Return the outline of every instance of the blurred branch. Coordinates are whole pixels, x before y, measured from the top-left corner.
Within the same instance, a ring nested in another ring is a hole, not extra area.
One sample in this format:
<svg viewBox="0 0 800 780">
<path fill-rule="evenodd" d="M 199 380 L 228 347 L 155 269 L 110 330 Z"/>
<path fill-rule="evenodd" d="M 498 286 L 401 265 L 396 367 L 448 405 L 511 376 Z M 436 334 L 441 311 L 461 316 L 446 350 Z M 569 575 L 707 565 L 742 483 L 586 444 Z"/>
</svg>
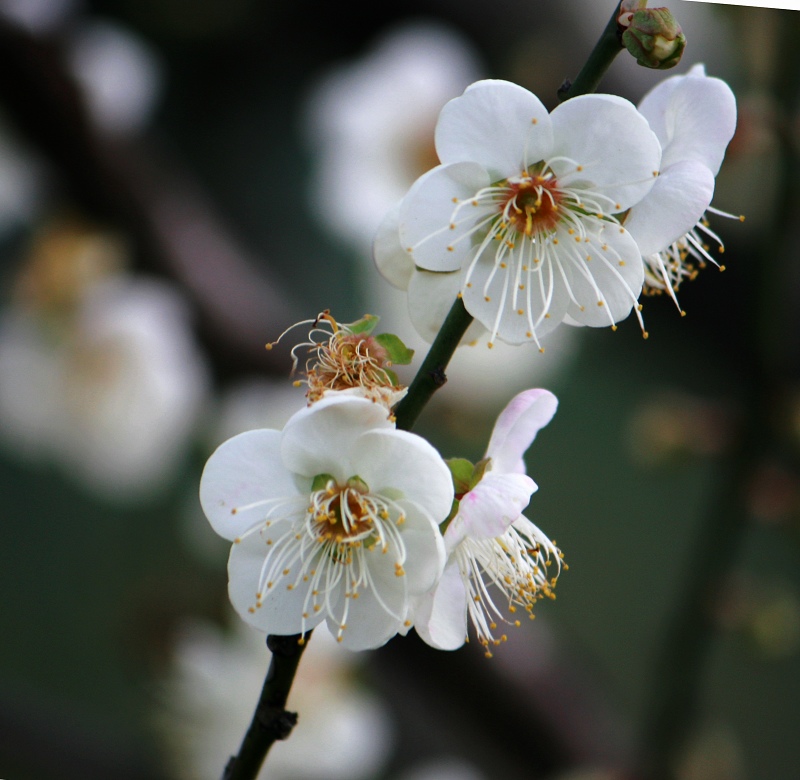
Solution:
<svg viewBox="0 0 800 780">
<path fill-rule="evenodd" d="M 295 307 L 277 280 L 238 245 L 192 179 L 151 142 L 105 139 L 95 131 L 78 89 L 66 67 L 57 40 L 40 40 L 0 17 L 0 102 L 24 138 L 48 161 L 58 174 L 58 185 L 67 201 L 85 216 L 120 231 L 130 242 L 139 268 L 172 278 L 188 292 L 201 316 L 203 332 L 217 367 L 286 372 L 289 365 L 288 356 L 280 351 L 265 352 L 263 343 L 298 318 Z"/>
</svg>

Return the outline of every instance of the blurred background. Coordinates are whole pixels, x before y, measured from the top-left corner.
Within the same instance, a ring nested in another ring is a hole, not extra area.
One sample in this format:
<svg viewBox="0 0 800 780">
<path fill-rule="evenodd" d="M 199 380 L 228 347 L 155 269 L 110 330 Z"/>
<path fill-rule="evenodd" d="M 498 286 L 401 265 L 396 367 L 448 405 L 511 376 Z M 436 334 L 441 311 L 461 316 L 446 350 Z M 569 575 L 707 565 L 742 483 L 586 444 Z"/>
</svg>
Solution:
<svg viewBox="0 0 800 780">
<path fill-rule="evenodd" d="M 439 108 L 477 77 L 509 78 L 533 90 L 551 109 L 563 79 L 576 75 L 614 7 L 598 0 L 430 0 L 361 6 L 312 0 L 0 0 L 0 496 L 0 775 L 8 780 L 214 780 L 237 747 L 258 696 L 268 658 L 262 639 L 233 618 L 226 596 L 228 544 L 213 535 L 200 510 L 196 490 L 204 461 L 222 440 L 249 427 L 279 427 L 305 400 L 289 379 L 289 349 L 264 350 L 286 327 L 327 307 L 342 322 L 371 312 L 418 350 L 401 295 L 380 280 L 369 259 L 370 237 L 381 218 L 419 174 L 436 163 L 431 136 Z M 698 62 L 730 83 L 738 99 L 739 124 L 717 183 L 714 206 L 747 219 L 710 218 L 725 243 L 725 273 L 710 266 L 679 290 L 684 319 L 666 296 L 645 300 L 646 342 L 632 317 L 615 332 L 562 327 L 545 350 L 465 350 L 417 428 L 448 456 L 481 457 L 496 415 L 516 390 L 546 386 L 560 398 L 559 412 L 528 453 L 529 472 L 539 485 L 527 514 L 562 547 L 569 565 L 557 594 L 488 661 L 476 647 L 436 653 L 411 635 L 372 653 L 349 655 L 315 632 L 291 701 L 302 717 L 293 739 L 276 747 L 263 776 L 291 780 L 493 780 L 497 778 L 792 780 L 800 776 L 800 471 L 800 293 L 797 39 L 800 13 L 673 0 L 669 5 L 689 40 L 681 65 L 667 74 L 645 70 L 621 53 L 601 88 L 636 101 L 660 79 Z"/>
</svg>

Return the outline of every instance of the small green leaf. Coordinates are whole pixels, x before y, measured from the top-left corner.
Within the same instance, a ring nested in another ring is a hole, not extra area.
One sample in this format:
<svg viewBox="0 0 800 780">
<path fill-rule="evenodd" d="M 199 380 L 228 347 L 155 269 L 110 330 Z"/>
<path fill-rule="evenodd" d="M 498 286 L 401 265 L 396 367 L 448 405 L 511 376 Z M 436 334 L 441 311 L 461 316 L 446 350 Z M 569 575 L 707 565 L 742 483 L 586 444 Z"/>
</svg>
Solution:
<svg viewBox="0 0 800 780">
<path fill-rule="evenodd" d="M 361 334 L 370 335 L 378 323 L 380 318 L 377 315 L 365 314 L 362 318 L 352 323 L 348 324 L 342 326 L 345 330 L 353 334 Z"/>
<path fill-rule="evenodd" d="M 375 340 L 386 350 L 392 363 L 398 365 L 406 365 L 410 363 L 414 354 L 414 350 L 406 347 L 399 337 L 393 334 L 384 333 L 375 336 Z"/>
<path fill-rule="evenodd" d="M 390 382 L 393 387 L 399 387 L 400 383 L 399 379 L 395 372 L 389 369 L 384 368 L 380 370 L 382 370 Z"/>
<path fill-rule="evenodd" d="M 462 458 L 452 458 L 445 461 L 450 469 L 453 480 L 454 489 L 457 496 L 460 496 L 467 492 L 471 489 L 474 469 L 474 465 L 469 460 Z"/>
</svg>

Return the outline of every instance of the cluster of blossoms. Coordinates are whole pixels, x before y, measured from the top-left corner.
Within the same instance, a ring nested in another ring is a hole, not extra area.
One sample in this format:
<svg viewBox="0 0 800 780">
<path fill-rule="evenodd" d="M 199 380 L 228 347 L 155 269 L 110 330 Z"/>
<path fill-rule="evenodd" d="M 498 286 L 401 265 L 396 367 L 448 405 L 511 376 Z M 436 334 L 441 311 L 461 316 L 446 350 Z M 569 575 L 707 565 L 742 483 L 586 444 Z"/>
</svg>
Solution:
<svg viewBox="0 0 800 780">
<path fill-rule="evenodd" d="M 497 621 L 518 622 L 502 616 L 488 589 L 495 584 L 512 614 L 519 608 L 530 611 L 539 597 L 550 596 L 558 573 L 549 573 L 551 558 L 560 572 L 560 552 L 521 512 L 536 487 L 524 473 L 522 456 L 536 433 L 555 413 L 556 399 L 546 390 L 530 390 L 517 396 L 500 416 L 485 457 L 476 467 L 461 458 L 447 463 L 424 438 L 396 428 L 389 407 L 402 392 L 390 368 L 390 356 L 406 358 L 396 336 L 371 335 L 378 318 L 368 317 L 350 325 L 340 325 L 326 314 L 314 321 L 332 326 L 327 340 L 318 340 L 324 329 L 315 327 L 309 341 L 313 357 L 306 366 L 309 405 L 295 414 L 281 430 L 253 430 L 234 437 L 220 446 L 207 462 L 200 489 L 202 507 L 216 532 L 233 542 L 229 563 L 230 596 L 236 610 L 249 623 L 271 634 L 304 634 L 324 620 L 335 637 L 350 649 L 373 648 L 415 625 L 419 634 L 433 646 L 452 650 L 466 640 L 468 614 L 483 645 L 498 644 Z"/>
<path fill-rule="evenodd" d="M 523 456 L 540 429 L 552 419 L 558 402 L 547 390 L 527 390 L 515 396 L 499 416 L 483 459 L 476 464 L 459 458 L 446 462 L 425 439 L 396 427 L 392 409 L 405 392 L 390 367 L 411 361 L 412 354 L 395 335 L 374 335 L 376 317 L 341 326 L 326 311 L 316 319 L 305 346 L 312 354 L 305 367 L 308 406 L 295 414 L 281 430 L 252 430 L 223 443 L 208 461 L 200 484 L 201 503 L 214 530 L 234 543 L 229 560 L 230 598 L 244 620 L 272 634 L 304 634 L 325 620 L 337 640 L 352 649 L 374 648 L 412 627 L 433 647 L 452 650 L 465 643 L 469 622 L 487 654 L 506 638 L 498 624 L 515 624 L 543 598 L 551 597 L 563 564 L 560 549 L 522 514 L 537 486 L 525 473 Z M 568 100 L 549 113 L 535 95 L 509 81 L 478 81 L 442 108 L 434 137 L 441 164 L 421 176 L 382 223 L 373 246 L 376 264 L 389 281 L 407 291 L 411 317 L 422 336 L 433 340 L 457 296 L 474 320 L 463 341 L 488 333 L 488 343 L 537 344 L 560 324 L 614 327 L 633 310 L 640 316 L 642 292 L 667 291 L 677 302 L 675 291 L 703 262 L 714 262 L 705 239 L 722 243 L 706 224 L 716 176 L 736 122 L 735 101 L 729 87 L 697 66 L 686 75 L 662 81 L 637 107 L 613 95 L 585 95 Z"/>
<path fill-rule="evenodd" d="M 560 324 L 614 327 L 635 308 L 641 324 L 641 291 L 666 290 L 673 296 L 682 279 L 692 276 L 696 265 L 713 261 L 703 236 L 722 244 L 704 220 L 713 194 L 715 177 L 736 124 L 735 98 L 724 81 L 706 76 L 702 66 L 695 66 L 688 74 L 664 80 L 645 97 L 639 108 L 614 95 L 592 94 L 569 99 L 549 113 L 535 95 L 513 83 L 493 80 L 478 81 L 442 109 L 434 136 L 441 164 L 419 178 L 381 225 L 374 246 L 375 263 L 388 281 L 407 291 L 411 318 L 422 336 L 432 338 L 457 295 L 492 345 L 497 338 L 512 344 L 537 343 Z"/>
</svg>

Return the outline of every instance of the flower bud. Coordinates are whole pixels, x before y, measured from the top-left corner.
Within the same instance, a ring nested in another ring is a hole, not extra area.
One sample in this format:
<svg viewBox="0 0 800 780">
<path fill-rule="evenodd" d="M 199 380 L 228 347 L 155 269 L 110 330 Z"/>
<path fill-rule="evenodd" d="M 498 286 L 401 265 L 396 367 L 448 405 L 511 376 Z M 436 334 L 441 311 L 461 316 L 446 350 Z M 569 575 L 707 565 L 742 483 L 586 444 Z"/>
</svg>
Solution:
<svg viewBox="0 0 800 780">
<path fill-rule="evenodd" d="M 680 26 L 667 8 L 642 8 L 630 14 L 623 14 L 620 18 L 620 25 L 627 27 L 622 36 L 623 44 L 641 66 L 657 69 L 669 69 L 679 62 L 686 44 L 686 40 Z"/>
</svg>

